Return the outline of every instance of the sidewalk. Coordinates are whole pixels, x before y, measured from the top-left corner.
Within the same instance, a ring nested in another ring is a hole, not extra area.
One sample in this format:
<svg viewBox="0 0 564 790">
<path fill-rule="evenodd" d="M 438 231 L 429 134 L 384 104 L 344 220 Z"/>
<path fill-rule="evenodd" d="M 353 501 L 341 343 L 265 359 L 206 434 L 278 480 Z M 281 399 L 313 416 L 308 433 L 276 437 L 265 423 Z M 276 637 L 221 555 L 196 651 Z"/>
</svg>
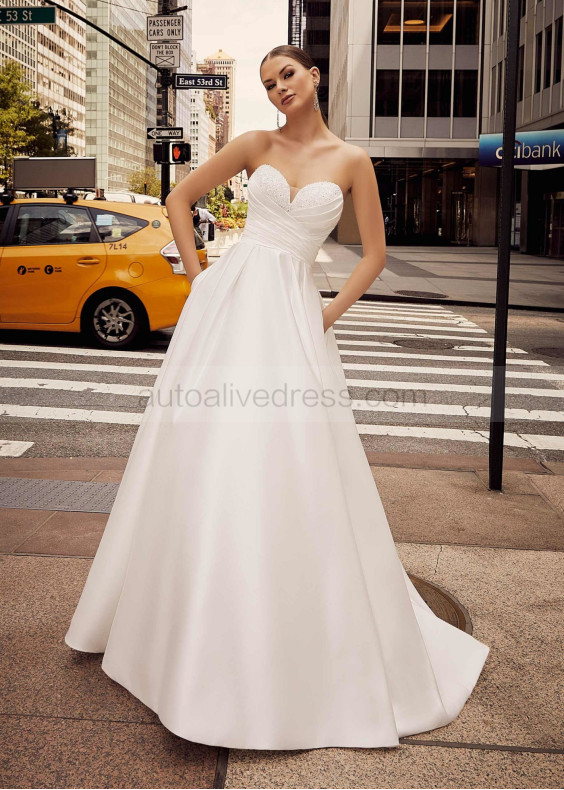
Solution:
<svg viewBox="0 0 564 790">
<path fill-rule="evenodd" d="M 101 671 L 101 654 L 80 654 L 69 649 L 63 641 L 109 513 L 112 499 L 126 464 L 127 458 L 0 458 L 0 485 L 4 498 L 0 504 L 3 619 L 2 728 L 0 787 L 290 788 L 561 787 L 564 776 L 564 748 L 558 687 L 562 676 L 561 653 L 562 551 L 564 547 L 564 463 L 541 465 L 529 459 L 507 458 L 503 494 L 487 489 L 487 457 L 366 453 L 387 513 L 401 560 L 410 575 L 450 593 L 469 615 L 473 635 L 491 647 L 482 675 L 459 717 L 446 727 L 401 739 L 398 749 L 336 748 L 278 752 L 221 749 L 186 741 L 170 733 L 150 710 Z M 77 502 L 76 491 L 89 482 L 100 485 L 98 512 L 70 510 Z M 18 505 L 28 479 L 38 493 Z M 440 617 L 449 618 L 439 596 L 432 607 Z M 58 481 L 69 481 L 66 490 L 55 490 Z M 41 510 L 42 496 L 52 509 Z"/>
<path fill-rule="evenodd" d="M 366 294 L 386 300 L 416 302 L 417 300 L 480 306 L 495 306 L 497 266 L 497 247 L 468 247 L 388 246 L 385 269 Z M 511 265 L 509 307 L 564 311 L 564 260 L 511 252 Z M 314 268 L 315 284 L 324 295 L 338 292 L 349 277 L 362 256 L 362 245 L 341 245 L 328 236 L 319 251 Z M 212 264 L 226 248 L 209 247 L 208 256 Z"/>
<path fill-rule="evenodd" d="M 418 299 L 495 306 L 497 262 L 497 248 L 471 247 L 428 247 L 424 246 L 396 247 L 389 246 L 387 250 L 386 268 L 367 293 L 387 299 L 414 301 Z M 511 271 L 509 303 L 511 307 L 550 309 L 564 309 L 564 260 L 526 255 L 515 252 L 511 254 Z M 339 291 L 362 256 L 362 247 L 358 245 L 341 245 L 328 237 L 319 253 L 315 268 L 316 286 L 323 291 Z"/>
</svg>

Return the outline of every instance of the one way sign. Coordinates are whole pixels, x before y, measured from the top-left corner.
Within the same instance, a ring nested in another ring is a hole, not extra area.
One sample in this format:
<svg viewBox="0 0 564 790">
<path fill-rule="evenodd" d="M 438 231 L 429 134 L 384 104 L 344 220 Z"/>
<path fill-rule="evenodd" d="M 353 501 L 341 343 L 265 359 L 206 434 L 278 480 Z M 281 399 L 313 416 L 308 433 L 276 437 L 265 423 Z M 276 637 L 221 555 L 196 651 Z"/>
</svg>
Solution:
<svg viewBox="0 0 564 790">
<path fill-rule="evenodd" d="M 147 139 L 163 139 L 182 140 L 183 136 L 183 127 L 149 127 L 147 130 Z"/>
</svg>

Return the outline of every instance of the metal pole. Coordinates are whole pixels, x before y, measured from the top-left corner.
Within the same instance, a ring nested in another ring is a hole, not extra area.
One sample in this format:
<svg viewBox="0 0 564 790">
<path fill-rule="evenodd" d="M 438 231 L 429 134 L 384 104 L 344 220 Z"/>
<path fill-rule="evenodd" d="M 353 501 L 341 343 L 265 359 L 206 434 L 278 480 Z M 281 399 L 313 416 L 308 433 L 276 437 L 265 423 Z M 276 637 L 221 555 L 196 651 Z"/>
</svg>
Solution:
<svg viewBox="0 0 564 790">
<path fill-rule="evenodd" d="M 171 71 L 168 69 L 159 69 L 159 75 L 161 87 L 161 101 L 162 125 L 165 127 L 169 126 L 169 87 L 172 83 Z M 167 157 L 163 156 L 161 164 L 161 204 L 165 206 L 165 201 L 170 191 L 170 165 Z M 161 13 L 168 16 L 171 12 L 169 0 L 162 0 L 162 4 Z M 162 141 L 162 148 L 163 152 L 168 151 L 170 147 L 167 141 Z"/>
<path fill-rule="evenodd" d="M 505 76 L 503 122 L 503 154 L 501 172 L 501 197 L 499 227 L 495 322 L 489 448 L 489 489 L 501 491 L 502 486 L 505 401 L 506 357 L 510 266 L 510 249 L 511 221 L 513 205 L 514 153 L 516 122 L 517 80 L 519 33 L 519 0 L 507 0 Z"/>
<path fill-rule="evenodd" d="M 168 118 L 169 108 L 168 100 L 169 96 L 169 86 L 172 81 L 170 74 L 170 70 L 164 69 L 160 71 L 161 89 L 162 125 L 165 127 L 169 126 Z M 170 191 L 170 165 L 167 157 L 163 156 L 161 164 L 161 204 L 165 206 L 165 201 Z M 169 150 L 170 146 L 168 140 L 163 140 L 162 143 L 163 154 Z"/>
</svg>

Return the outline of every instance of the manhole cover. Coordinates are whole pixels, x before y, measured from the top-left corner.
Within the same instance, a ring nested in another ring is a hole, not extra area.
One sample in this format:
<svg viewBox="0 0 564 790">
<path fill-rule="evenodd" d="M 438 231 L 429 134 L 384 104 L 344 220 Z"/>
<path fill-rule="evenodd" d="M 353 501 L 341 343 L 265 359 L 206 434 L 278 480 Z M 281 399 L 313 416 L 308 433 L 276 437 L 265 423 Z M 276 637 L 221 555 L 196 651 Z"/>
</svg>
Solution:
<svg viewBox="0 0 564 790">
<path fill-rule="evenodd" d="M 533 349 L 533 352 L 541 355 L 558 358 L 564 358 L 564 348 L 554 347 L 541 347 Z"/>
<path fill-rule="evenodd" d="M 438 349 L 442 350 L 447 349 L 453 349 L 454 345 L 452 342 L 435 339 L 413 338 L 415 339 L 398 339 L 394 341 L 394 345 L 408 348 L 429 349 L 429 350 Z"/>
<path fill-rule="evenodd" d="M 399 291 L 395 291 L 396 294 L 406 296 L 412 297 L 427 298 L 432 298 L 447 299 L 446 295 L 438 293 L 421 291 L 401 290 Z"/>
<path fill-rule="evenodd" d="M 457 599 L 445 590 L 438 586 L 418 577 L 408 574 L 410 579 L 423 599 L 432 610 L 439 618 L 472 635 L 472 623 L 468 612 Z"/>
</svg>

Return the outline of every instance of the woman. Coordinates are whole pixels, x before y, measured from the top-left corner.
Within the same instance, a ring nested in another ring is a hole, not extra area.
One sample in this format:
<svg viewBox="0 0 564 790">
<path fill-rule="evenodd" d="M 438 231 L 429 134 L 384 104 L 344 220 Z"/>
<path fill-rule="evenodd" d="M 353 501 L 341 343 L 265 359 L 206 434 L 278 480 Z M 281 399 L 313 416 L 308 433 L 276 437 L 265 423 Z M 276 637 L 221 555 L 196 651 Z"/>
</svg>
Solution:
<svg viewBox="0 0 564 790">
<path fill-rule="evenodd" d="M 332 325 L 369 287 L 385 265 L 385 232 L 374 169 L 366 152 L 333 136 L 320 113 L 317 95 L 320 71 L 302 49 L 283 45 L 266 54 L 259 72 L 269 101 L 287 117 L 281 129 L 243 133 L 176 186 L 165 203 L 192 290 L 178 322 L 141 423 L 108 523 L 65 641 L 80 651 L 105 652 L 101 668 L 158 714 L 164 726 L 183 738 L 210 745 L 255 749 L 398 746 L 399 738 L 444 726 L 457 716 L 477 681 L 490 648 L 435 616 L 419 595 L 400 562 L 357 429 Z M 192 233 L 184 218 L 194 199 L 244 169 L 248 172 L 248 215 L 243 235 L 213 266 L 201 272 Z M 365 253 L 341 291 L 324 309 L 311 272 L 319 247 L 342 215 L 344 196 L 350 191 Z"/>
</svg>

